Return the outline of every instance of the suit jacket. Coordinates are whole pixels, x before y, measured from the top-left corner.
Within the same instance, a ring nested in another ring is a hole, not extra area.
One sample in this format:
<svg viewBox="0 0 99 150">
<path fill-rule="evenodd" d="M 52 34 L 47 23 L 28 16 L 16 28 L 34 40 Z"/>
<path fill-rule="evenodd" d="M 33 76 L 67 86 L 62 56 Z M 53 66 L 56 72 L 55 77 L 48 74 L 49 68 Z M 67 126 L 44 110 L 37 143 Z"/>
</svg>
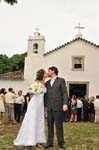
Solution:
<svg viewBox="0 0 99 150">
<path fill-rule="evenodd" d="M 51 88 L 50 81 L 50 80 L 46 82 L 47 93 L 46 93 L 44 98 L 45 104 L 46 107 L 47 105 L 47 109 L 49 112 L 52 108 L 53 111 L 62 111 L 63 109 L 63 104 L 67 104 L 68 102 L 68 97 L 66 85 L 65 80 L 61 78 L 57 77 L 56 78 L 54 82 L 52 87 Z"/>
</svg>

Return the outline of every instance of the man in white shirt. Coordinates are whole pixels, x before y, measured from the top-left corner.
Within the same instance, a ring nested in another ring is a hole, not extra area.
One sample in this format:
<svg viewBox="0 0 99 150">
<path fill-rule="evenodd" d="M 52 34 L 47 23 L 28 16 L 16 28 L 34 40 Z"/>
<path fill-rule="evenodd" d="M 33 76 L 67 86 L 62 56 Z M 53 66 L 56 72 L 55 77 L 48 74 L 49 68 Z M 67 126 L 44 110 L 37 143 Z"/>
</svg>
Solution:
<svg viewBox="0 0 99 150">
<path fill-rule="evenodd" d="M 18 95 L 15 100 L 14 111 L 15 115 L 15 119 L 19 124 L 21 116 L 22 105 L 24 102 L 24 96 L 22 94 L 22 90 L 19 90 L 18 93 Z"/>
<path fill-rule="evenodd" d="M 6 122 L 12 121 L 14 125 L 15 123 L 16 125 L 16 123 L 14 115 L 14 101 L 16 96 L 12 88 L 9 88 L 7 93 L 5 95 L 5 110 L 6 118 Z"/>
<path fill-rule="evenodd" d="M 81 121 L 82 114 L 83 104 L 80 98 L 77 98 L 77 121 Z"/>
<path fill-rule="evenodd" d="M 99 123 L 99 94 L 98 96 L 97 94 L 96 99 L 94 102 L 95 114 L 95 123 Z"/>
</svg>

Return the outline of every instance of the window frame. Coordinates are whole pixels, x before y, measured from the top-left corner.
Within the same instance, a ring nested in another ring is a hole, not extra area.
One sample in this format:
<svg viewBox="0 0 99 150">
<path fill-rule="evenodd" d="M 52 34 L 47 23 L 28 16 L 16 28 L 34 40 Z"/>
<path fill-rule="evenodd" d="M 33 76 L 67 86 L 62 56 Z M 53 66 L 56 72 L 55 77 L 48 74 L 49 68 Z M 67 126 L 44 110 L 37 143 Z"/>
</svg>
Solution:
<svg viewBox="0 0 99 150">
<path fill-rule="evenodd" d="M 72 56 L 72 71 L 84 71 L 85 69 L 85 56 L 81 56 L 77 55 L 78 56 Z M 74 68 L 75 60 L 77 58 L 78 58 L 82 59 L 82 63 L 80 64 L 82 64 L 82 68 Z"/>
</svg>

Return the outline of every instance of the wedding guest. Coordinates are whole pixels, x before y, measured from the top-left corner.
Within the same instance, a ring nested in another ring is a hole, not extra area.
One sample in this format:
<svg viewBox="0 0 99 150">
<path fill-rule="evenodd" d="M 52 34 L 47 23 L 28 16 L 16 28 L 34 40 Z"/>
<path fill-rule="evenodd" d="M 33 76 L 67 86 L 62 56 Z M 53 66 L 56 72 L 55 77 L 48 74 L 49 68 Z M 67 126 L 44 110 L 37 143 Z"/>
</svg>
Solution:
<svg viewBox="0 0 99 150">
<path fill-rule="evenodd" d="M 22 94 L 22 90 L 20 90 L 18 91 L 18 95 L 15 99 L 14 110 L 15 117 L 15 119 L 19 124 L 21 116 L 22 106 L 24 102 L 24 96 Z"/>
<path fill-rule="evenodd" d="M 2 122 L 3 116 L 5 112 L 5 105 L 4 107 L 5 101 L 5 95 L 4 97 L 5 93 L 5 88 L 1 88 L 0 91 L 0 125 Z"/>
<path fill-rule="evenodd" d="M 75 122 L 73 121 L 77 122 L 77 99 L 75 95 L 73 95 L 71 101 L 71 115 L 70 122 Z"/>
<path fill-rule="evenodd" d="M 81 98 L 77 98 L 77 120 L 78 122 L 81 121 L 82 115 L 83 106 L 82 99 Z"/>
<path fill-rule="evenodd" d="M 8 124 L 11 120 L 13 124 L 17 124 L 16 123 L 14 115 L 14 103 L 16 96 L 14 91 L 13 88 L 9 88 L 7 93 L 5 95 L 5 109 L 6 121 Z"/>
<path fill-rule="evenodd" d="M 68 107 L 69 119 L 68 121 L 70 121 L 71 113 L 71 97 L 68 97 Z"/>
<path fill-rule="evenodd" d="M 83 105 L 83 121 L 88 121 L 88 117 L 89 109 L 89 98 L 90 97 L 86 96 L 82 99 Z"/>
<path fill-rule="evenodd" d="M 90 122 L 94 122 L 95 116 L 95 112 L 94 105 L 95 97 L 93 96 L 92 95 L 89 99 L 89 120 Z"/>
<path fill-rule="evenodd" d="M 24 103 L 22 109 L 22 115 L 24 119 L 25 112 L 26 114 L 28 104 L 30 101 L 30 96 L 29 91 L 28 94 L 27 92 L 25 96 L 24 94 Z"/>
<path fill-rule="evenodd" d="M 99 123 L 99 95 L 97 95 L 96 98 L 95 102 L 94 100 L 95 113 L 95 123 Z"/>
</svg>

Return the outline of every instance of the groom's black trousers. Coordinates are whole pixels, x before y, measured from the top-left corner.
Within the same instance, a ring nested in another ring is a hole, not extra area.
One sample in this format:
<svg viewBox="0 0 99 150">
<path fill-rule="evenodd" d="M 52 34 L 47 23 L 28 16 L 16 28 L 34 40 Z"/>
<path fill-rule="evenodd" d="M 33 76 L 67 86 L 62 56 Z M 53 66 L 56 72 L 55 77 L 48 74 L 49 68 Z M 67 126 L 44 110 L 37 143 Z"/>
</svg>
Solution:
<svg viewBox="0 0 99 150">
<path fill-rule="evenodd" d="M 55 111 L 52 110 L 48 111 L 48 142 L 49 146 L 51 144 L 53 144 L 54 134 L 54 122 L 56 127 L 56 132 L 58 143 L 59 144 L 64 144 L 63 129 L 63 112 L 61 111 Z"/>
</svg>

